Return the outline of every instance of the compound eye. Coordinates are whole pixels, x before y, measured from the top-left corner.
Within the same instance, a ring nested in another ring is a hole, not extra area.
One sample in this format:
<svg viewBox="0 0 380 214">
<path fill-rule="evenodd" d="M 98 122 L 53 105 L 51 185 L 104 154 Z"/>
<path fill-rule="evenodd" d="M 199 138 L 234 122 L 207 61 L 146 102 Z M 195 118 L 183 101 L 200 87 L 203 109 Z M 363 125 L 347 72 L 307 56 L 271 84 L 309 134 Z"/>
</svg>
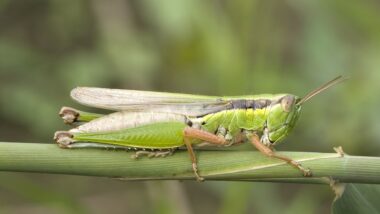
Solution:
<svg viewBox="0 0 380 214">
<path fill-rule="evenodd" d="M 281 100 L 281 105 L 282 109 L 286 112 L 290 112 L 292 109 L 293 105 L 295 101 L 295 97 L 291 95 L 288 95 L 284 96 Z"/>
</svg>

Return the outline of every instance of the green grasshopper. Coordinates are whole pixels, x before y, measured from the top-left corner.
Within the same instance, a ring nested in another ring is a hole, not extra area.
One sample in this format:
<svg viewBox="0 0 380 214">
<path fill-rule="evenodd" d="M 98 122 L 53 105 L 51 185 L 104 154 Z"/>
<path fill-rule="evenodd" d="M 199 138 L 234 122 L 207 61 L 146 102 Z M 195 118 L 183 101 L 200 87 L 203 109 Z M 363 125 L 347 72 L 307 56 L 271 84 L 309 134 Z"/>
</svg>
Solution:
<svg viewBox="0 0 380 214">
<path fill-rule="evenodd" d="M 197 180 L 204 180 L 198 173 L 196 158 L 192 147 L 213 146 L 230 146 L 249 141 L 261 152 L 267 156 L 280 159 L 297 168 L 306 176 L 312 176 L 311 171 L 292 159 L 275 153 L 273 147 L 287 136 L 294 127 L 299 117 L 301 108 L 304 103 L 317 94 L 346 79 L 340 76 L 312 91 L 302 98 L 289 94 L 271 94 L 227 97 L 205 96 L 171 93 L 83 87 L 74 88 L 71 92 L 71 97 L 82 104 L 94 107 L 118 111 L 105 116 L 97 114 L 82 112 L 66 107 L 61 108 L 60 116 L 67 122 L 80 125 L 68 131 L 56 131 L 54 138 L 60 147 L 65 148 L 97 147 L 106 148 L 121 148 L 136 149 L 135 158 L 145 155 L 150 157 L 154 157 L 170 155 L 177 148 L 186 147 L 192 163 L 192 168 Z"/>
</svg>

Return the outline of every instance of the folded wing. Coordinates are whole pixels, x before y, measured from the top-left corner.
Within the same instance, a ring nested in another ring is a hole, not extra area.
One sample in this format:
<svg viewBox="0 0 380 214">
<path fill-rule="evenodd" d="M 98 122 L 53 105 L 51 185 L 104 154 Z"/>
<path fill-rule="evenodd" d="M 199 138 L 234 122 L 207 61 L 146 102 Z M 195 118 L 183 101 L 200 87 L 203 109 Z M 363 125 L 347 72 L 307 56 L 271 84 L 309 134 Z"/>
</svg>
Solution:
<svg viewBox="0 0 380 214">
<path fill-rule="evenodd" d="M 227 109 L 231 107 L 230 99 L 224 99 L 220 97 L 172 93 L 146 91 L 128 90 L 103 88 L 83 87 L 77 87 L 71 91 L 71 97 L 78 102 L 84 105 L 105 109 L 120 111 L 132 111 L 137 112 L 142 111 L 163 112 L 187 115 L 196 117 L 216 112 Z"/>
</svg>

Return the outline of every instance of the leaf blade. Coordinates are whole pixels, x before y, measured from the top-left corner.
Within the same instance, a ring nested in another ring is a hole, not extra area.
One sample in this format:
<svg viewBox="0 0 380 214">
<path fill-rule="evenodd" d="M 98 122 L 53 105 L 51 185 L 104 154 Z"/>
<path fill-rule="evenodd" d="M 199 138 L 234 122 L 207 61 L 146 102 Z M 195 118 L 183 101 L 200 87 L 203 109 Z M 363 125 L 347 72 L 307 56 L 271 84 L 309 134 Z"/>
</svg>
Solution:
<svg viewBox="0 0 380 214">
<path fill-rule="evenodd" d="M 378 201 L 380 194 L 380 185 L 368 184 L 347 184 L 342 196 L 336 200 L 334 202 L 332 206 L 332 213 L 337 214 L 346 213 L 344 214 L 355 213 L 380 213 L 380 204 Z"/>
</svg>

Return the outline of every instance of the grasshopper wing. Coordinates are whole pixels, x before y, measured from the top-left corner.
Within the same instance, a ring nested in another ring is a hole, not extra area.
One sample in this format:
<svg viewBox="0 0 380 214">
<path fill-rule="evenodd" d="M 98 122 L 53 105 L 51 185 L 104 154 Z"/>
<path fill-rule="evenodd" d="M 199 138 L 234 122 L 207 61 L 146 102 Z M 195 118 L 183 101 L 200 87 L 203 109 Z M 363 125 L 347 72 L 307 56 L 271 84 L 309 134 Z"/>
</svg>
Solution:
<svg viewBox="0 0 380 214">
<path fill-rule="evenodd" d="M 231 107 L 231 103 L 229 99 L 224 99 L 220 97 L 195 95 L 174 93 L 143 91 L 115 89 L 85 87 L 77 87 L 71 91 L 71 97 L 78 102 L 84 105 L 100 108 L 118 111 L 136 111 L 134 112 L 142 111 L 163 112 L 187 115 L 188 116 L 200 116 L 227 109 Z"/>
</svg>

